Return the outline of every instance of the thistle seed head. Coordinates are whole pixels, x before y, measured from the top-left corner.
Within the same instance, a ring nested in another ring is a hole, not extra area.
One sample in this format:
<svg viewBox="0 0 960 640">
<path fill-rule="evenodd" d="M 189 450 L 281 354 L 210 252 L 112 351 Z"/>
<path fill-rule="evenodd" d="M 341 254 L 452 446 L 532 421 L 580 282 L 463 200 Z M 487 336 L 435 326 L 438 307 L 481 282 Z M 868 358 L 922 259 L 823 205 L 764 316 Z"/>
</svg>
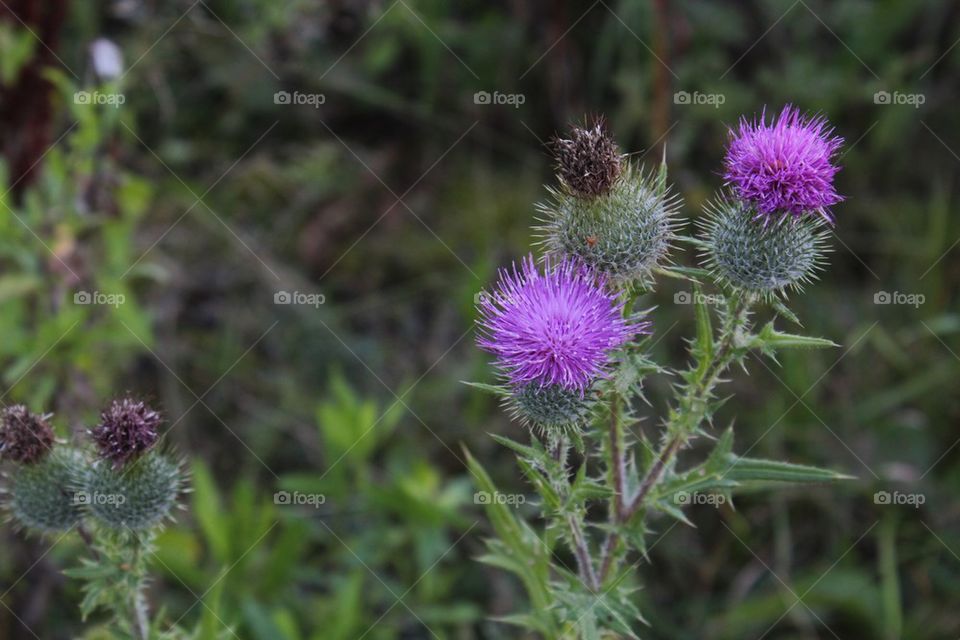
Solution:
<svg viewBox="0 0 960 640">
<path fill-rule="evenodd" d="M 52 428 L 48 422 L 50 415 L 40 415 L 32 413 L 23 405 L 12 405 L 0 411 L 0 456 L 22 465 L 35 464 L 44 458 L 53 447 L 55 436 Z"/>
<path fill-rule="evenodd" d="M 555 153 L 557 174 L 564 189 L 571 196 L 590 199 L 607 193 L 620 177 L 622 156 L 616 142 L 606 133 L 603 119 L 598 119 L 592 127 L 571 127 L 569 139 L 555 138 L 552 144 Z"/>
<path fill-rule="evenodd" d="M 125 465 L 136 460 L 154 445 L 159 437 L 158 428 L 162 420 L 160 414 L 151 408 L 144 402 L 128 396 L 123 398 L 113 400 L 101 413 L 101 420 L 99 425 L 90 431 L 90 435 L 96 444 L 102 457 L 117 466 Z"/>
</svg>

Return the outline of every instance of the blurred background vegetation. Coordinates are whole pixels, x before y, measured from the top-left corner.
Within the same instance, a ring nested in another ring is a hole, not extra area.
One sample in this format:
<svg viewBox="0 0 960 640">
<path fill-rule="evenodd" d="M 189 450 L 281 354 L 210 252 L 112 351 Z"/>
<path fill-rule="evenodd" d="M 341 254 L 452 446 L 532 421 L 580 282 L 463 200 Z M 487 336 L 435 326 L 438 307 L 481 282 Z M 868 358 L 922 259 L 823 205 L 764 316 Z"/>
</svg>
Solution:
<svg viewBox="0 0 960 640">
<path fill-rule="evenodd" d="M 859 477 L 843 487 L 744 498 L 732 509 L 695 508 L 696 530 L 660 522 L 637 599 L 652 626 L 643 637 L 669 639 L 813 638 L 954 639 L 960 628 L 960 446 L 960 313 L 960 218 L 955 213 L 960 173 L 960 5 L 949 0 L 585 1 L 301 0 L 105 0 L 101 2 L 6 0 L 0 9 L 0 147 L 4 157 L 0 203 L 0 401 L 54 412 L 63 438 L 96 424 L 91 407 L 123 390 L 146 394 L 165 410 L 171 443 L 191 460 L 194 489 L 178 522 L 162 534 L 151 598 L 171 618 L 212 630 L 229 623 L 243 639 L 518 638 L 513 629 L 489 619 L 516 610 L 523 591 L 505 575 L 475 562 L 487 532 L 463 459 L 462 444 L 483 461 L 503 490 L 527 492 L 510 456 L 487 433 L 517 433 L 492 400 L 457 381 L 491 379 L 483 356 L 472 346 L 473 299 L 498 268 L 528 251 L 534 204 L 552 178 L 545 140 L 588 115 L 604 114 L 624 149 L 651 163 L 664 154 L 691 219 L 717 187 L 726 127 L 740 116 L 788 102 L 828 116 L 845 140 L 832 268 L 793 303 L 810 332 L 844 344 L 834 352 L 788 354 L 776 368 L 758 360 L 734 376 L 718 428 L 736 417 L 739 451 L 831 467 Z M 77 586 L 58 572 L 81 552 L 72 539 L 26 539 L 5 529 L 0 557 L 0 637 L 72 638 L 80 634 Z M 654 296 L 658 357 L 681 365 L 691 315 L 668 282 Z M 123 51 L 120 76 L 94 66 L 90 44 L 106 37 Z M 648 432 L 654 434 L 668 379 L 649 382 Z M 277 504 L 280 491 L 324 494 L 320 506 Z M 920 507 L 877 504 L 883 491 L 923 495 Z M 321 305 L 274 304 L 278 292 L 324 295 Z M 878 292 L 920 295 L 923 304 L 875 304 Z M 97 104 L 76 94 L 123 97 L 123 104 Z"/>
</svg>

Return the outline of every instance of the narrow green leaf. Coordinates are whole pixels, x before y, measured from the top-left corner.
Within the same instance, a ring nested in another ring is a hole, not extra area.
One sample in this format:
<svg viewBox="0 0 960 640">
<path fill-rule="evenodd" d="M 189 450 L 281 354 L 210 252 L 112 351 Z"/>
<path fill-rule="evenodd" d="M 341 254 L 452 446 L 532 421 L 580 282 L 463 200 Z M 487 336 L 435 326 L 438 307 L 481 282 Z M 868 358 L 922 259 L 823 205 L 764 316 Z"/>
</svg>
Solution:
<svg viewBox="0 0 960 640">
<path fill-rule="evenodd" d="M 729 458 L 730 464 L 725 474 L 728 479 L 733 480 L 741 484 L 752 481 L 784 482 L 793 483 L 823 483 L 854 479 L 853 477 L 830 470 L 817 467 L 763 459 L 743 458 L 732 455 Z"/>
<path fill-rule="evenodd" d="M 794 312 L 786 305 L 784 301 L 778 298 L 774 297 L 770 303 L 774 310 L 780 315 L 786 318 L 798 326 L 802 326 L 802 324 Z"/>
<path fill-rule="evenodd" d="M 530 446 L 521 444 L 511 439 L 496 434 L 490 433 L 490 437 L 500 444 L 512 450 L 522 456 L 536 460 L 540 460 L 544 453 L 542 449 L 540 451 Z"/>
<path fill-rule="evenodd" d="M 764 326 L 762 330 L 750 338 L 749 343 L 750 348 L 758 348 L 766 352 L 782 349 L 798 348 L 802 349 L 821 348 L 832 348 L 841 346 L 827 339 L 780 332 L 774 329 L 772 321 Z"/>
<path fill-rule="evenodd" d="M 539 495 L 543 498 L 545 503 L 550 509 L 555 511 L 560 509 L 562 501 L 560 496 L 547 479 L 525 458 L 518 458 L 518 462 L 524 474 L 533 485 Z"/>
<path fill-rule="evenodd" d="M 700 279 L 709 279 L 710 274 L 707 270 L 699 268 L 673 265 L 668 267 L 658 267 L 654 269 L 655 272 L 666 277 L 693 282 L 700 282 Z"/>
<path fill-rule="evenodd" d="M 733 426 L 731 425 L 719 438 L 715 447 L 708 457 L 704 465 L 705 470 L 712 471 L 722 469 L 732 452 L 733 442 Z"/>
<path fill-rule="evenodd" d="M 465 381 L 461 381 L 462 384 L 479 389 L 499 397 L 508 397 L 511 395 L 509 390 L 506 386 L 498 385 L 493 385 L 479 382 Z"/>
</svg>

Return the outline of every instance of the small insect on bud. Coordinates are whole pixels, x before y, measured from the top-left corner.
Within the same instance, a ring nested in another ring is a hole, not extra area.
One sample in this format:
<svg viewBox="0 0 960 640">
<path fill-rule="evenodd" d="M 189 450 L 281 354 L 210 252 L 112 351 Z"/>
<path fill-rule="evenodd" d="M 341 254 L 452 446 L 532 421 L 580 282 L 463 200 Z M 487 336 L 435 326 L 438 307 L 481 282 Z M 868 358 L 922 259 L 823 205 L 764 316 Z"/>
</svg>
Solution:
<svg viewBox="0 0 960 640">
<path fill-rule="evenodd" d="M 137 459 L 154 445 L 159 437 L 158 428 L 162 420 L 160 414 L 141 401 L 129 396 L 112 401 L 101 413 L 101 423 L 90 431 L 90 435 L 96 444 L 102 457 L 110 461 L 116 466 L 122 466 Z"/>
<path fill-rule="evenodd" d="M 54 445 L 54 432 L 48 422 L 50 416 L 31 413 L 24 405 L 14 405 L 4 409 L 0 414 L 0 456 L 19 464 L 27 465 L 37 463 L 47 455 Z"/>
<path fill-rule="evenodd" d="M 620 177 L 622 156 L 616 143 L 606 132 L 603 120 L 599 120 L 590 128 L 571 127 L 570 139 L 556 138 L 553 142 L 558 176 L 566 191 L 575 197 L 593 198 L 608 192 Z"/>
</svg>

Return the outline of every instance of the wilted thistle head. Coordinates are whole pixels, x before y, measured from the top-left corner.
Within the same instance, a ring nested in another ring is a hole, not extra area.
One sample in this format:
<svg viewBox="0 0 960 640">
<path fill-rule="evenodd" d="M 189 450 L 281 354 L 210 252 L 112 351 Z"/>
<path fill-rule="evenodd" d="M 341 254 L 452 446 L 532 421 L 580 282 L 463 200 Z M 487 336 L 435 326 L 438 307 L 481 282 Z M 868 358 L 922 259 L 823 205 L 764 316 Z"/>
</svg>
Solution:
<svg viewBox="0 0 960 640">
<path fill-rule="evenodd" d="M 623 318 L 623 307 L 614 293 L 605 287 L 604 278 L 577 261 L 566 259 L 556 263 L 547 260 L 542 274 L 531 255 L 523 260 L 519 270 L 515 264 L 512 271 L 502 270 L 497 288 L 492 294 L 483 297 L 479 305 L 480 312 L 478 346 L 496 356 L 496 365 L 515 388 L 532 383 L 539 385 L 557 385 L 581 394 L 607 369 L 610 352 L 622 346 L 634 335 L 648 330 L 650 324 L 636 322 Z"/>
<path fill-rule="evenodd" d="M 96 444 L 102 457 L 110 461 L 116 466 L 124 465 L 138 458 L 155 444 L 159 437 L 158 428 L 161 422 L 161 416 L 144 402 L 128 396 L 114 400 L 102 411 L 100 424 L 89 432 Z"/>
<path fill-rule="evenodd" d="M 842 138 L 832 135 L 833 131 L 824 117 L 808 117 L 791 105 L 786 105 L 778 116 L 767 123 L 765 109 L 758 120 L 750 121 L 742 117 L 737 131 L 731 130 L 725 161 L 725 184 L 732 188 L 737 197 L 752 204 L 759 216 L 791 215 L 797 217 L 809 213 L 815 213 L 828 221 L 832 220 L 827 208 L 844 199 L 835 190 L 833 180 L 840 167 L 833 163 L 833 157 L 843 142 Z"/>
<path fill-rule="evenodd" d="M 650 272 L 666 260 L 676 233 L 678 200 L 669 194 L 664 167 L 659 173 L 645 175 L 628 163 L 622 175 L 607 193 L 592 199 L 576 197 L 563 190 L 550 189 L 551 200 L 537 205 L 542 225 L 536 228 L 548 255 L 555 257 L 575 257 L 594 269 L 606 275 L 611 284 L 618 287 L 626 287 L 636 283 L 645 286 L 650 284 Z"/>
<path fill-rule="evenodd" d="M 587 198 L 592 198 L 608 192 L 620 176 L 622 155 L 615 141 L 606 133 L 603 119 L 598 119 L 592 126 L 578 127 L 571 127 L 570 138 L 555 138 L 552 143 L 555 153 L 557 174 L 562 184 L 570 195 Z"/>
<path fill-rule="evenodd" d="M 811 216 L 794 217 L 788 216 L 771 221 L 758 221 L 755 209 L 746 202 L 730 198 L 708 205 L 705 217 L 698 222 L 701 229 L 700 246 L 705 265 L 719 282 L 736 290 L 765 298 L 784 293 L 786 289 L 799 289 L 816 275 L 823 265 L 823 255 L 826 250 L 827 225 L 822 218 Z"/>
<path fill-rule="evenodd" d="M 23 405 L 14 405 L 5 408 L 0 414 L 0 456 L 20 464 L 33 464 L 38 462 L 47 455 L 53 446 L 55 437 L 53 430 L 48 422 L 50 415 L 40 415 L 32 413 Z"/>
</svg>

